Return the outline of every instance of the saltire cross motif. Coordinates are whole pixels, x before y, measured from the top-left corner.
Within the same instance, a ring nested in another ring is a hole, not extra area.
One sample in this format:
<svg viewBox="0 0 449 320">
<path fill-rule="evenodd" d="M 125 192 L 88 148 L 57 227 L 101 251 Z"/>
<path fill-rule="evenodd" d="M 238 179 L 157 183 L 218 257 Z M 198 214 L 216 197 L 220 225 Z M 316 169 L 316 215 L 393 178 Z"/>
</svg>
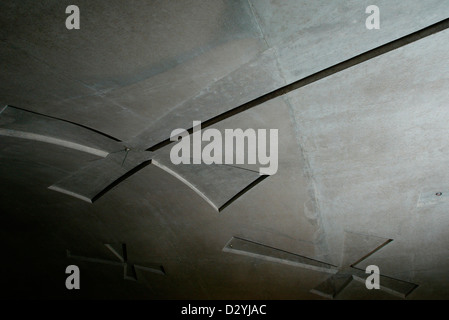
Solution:
<svg viewBox="0 0 449 320">
<path fill-rule="evenodd" d="M 74 259 L 79 261 L 83 261 L 110 265 L 119 266 L 123 266 L 123 276 L 124 280 L 138 281 L 137 270 L 154 273 L 161 275 L 165 275 L 165 271 L 163 266 L 155 264 L 150 266 L 145 266 L 129 262 L 128 257 L 127 251 L 126 244 L 123 243 L 119 244 L 103 244 L 108 250 L 114 254 L 118 261 L 107 260 L 103 259 L 74 255 L 67 249 L 67 258 Z"/>
<path fill-rule="evenodd" d="M 343 260 L 340 267 L 303 256 L 272 247 L 252 241 L 236 237 L 232 237 L 222 250 L 227 252 L 264 260 L 331 274 L 331 276 L 311 290 L 311 292 L 326 298 L 333 299 L 353 280 L 365 283 L 366 279 L 369 275 L 363 270 L 355 267 L 360 263 L 385 246 L 393 240 L 346 232 Z M 386 292 L 401 298 L 406 298 L 412 291 L 416 289 L 417 285 L 409 282 L 382 275 L 380 275 L 380 289 Z"/>
</svg>

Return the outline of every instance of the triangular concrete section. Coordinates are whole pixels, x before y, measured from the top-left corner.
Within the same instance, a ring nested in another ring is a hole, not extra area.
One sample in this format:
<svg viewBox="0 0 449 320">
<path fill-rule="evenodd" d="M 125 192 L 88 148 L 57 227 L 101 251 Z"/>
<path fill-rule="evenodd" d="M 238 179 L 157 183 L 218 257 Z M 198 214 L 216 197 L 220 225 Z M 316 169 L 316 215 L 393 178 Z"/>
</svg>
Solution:
<svg viewBox="0 0 449 320">
<path fill-rule="evenodd" d="M 126 150 L 110 154 L 106 158 L 94 161 L 83 167 L 79 170 L 71 174 L 49 187 L 49 189 L 70 195 L 90 203 L 94 202 L 113 187 L 143 167 L 150 163 L 152 153 L 147 151 L 133 151 Z"/>
<path fill-rule="evenodd" d="M 341 264 L 341 269 L 354 266 L 381 248 L 389 243 L 394 240 L 375 236 L 357 233 L 353 232 L 345 231 L 343 252 Z"/>
<path fill-rule="evenodd" d="M 278 249 L 258 243 L 236 237 L 232 237 L 230 241 L 224 246 L 223 251 L 247 256 L 273 262 L 275 262 L 308 269 L 322 272 L 334 274 L 338 272 L 338 270 L 335 266 L 309 258 Z"/>
<path fill-rule="evenodd" d="M 152 164 L 160 168 L 173 176 L 185 184 L 194 191 L 217 211 L 220 212 L 238 198 L 267 177 L 266 175 L 261 175 L 257 172 L 250 170 L 229 165 L 219 164 L 191 164 L 182 164 L 174 165 L 170 159 L 169 152 L 165 151 L 163 152 L 156 152 L 152 159 Z"/>
<path fill-rule="evenodd" d="M 104 244 L 121 262 L 125 262 L 127 261 L 126 254 L 125 249 L 126 251 L 126 247 L 124 244 L 118 243 L 114 243 L 116 244 Z"/>
<path fill-rule="evenodd" d="M 332 299 L 342 291 L 352 280 L 352 274 L 340 272 L 332 276 L 327 279 L 310 291 L 310 292 L 321 296 L 325 298 Z"/>
<path fill-rule="evenodd" d="M 369 275 L 363 270 L 357 268 L 355 266 L 394 240 L 375 236 L 345 231 L 344 245 L 340 271 L 323 282 L 310 291 L 314 293 L 330 299 L 334 298 L 353 280 L 361 282 L 365 284 L 366 280 Z M 380 275 L 379 274 L 380 284 L 380 289 L 391 294 L 401 298 L 406 298 L 417 286 L 416 284 Z"/>
</svg>

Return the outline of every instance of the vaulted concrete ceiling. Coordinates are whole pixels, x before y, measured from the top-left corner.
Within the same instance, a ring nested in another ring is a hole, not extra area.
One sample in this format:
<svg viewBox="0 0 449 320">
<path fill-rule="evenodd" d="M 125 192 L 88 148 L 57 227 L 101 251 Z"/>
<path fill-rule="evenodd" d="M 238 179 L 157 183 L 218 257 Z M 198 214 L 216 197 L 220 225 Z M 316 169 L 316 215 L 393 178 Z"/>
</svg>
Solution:
<svg viewBox="0 0 449 320">
<path fill-rule="evenodd" d="M 5 1 L 0 4 L 0 54 L 1 58 L 0 89 L 0 215 L 3 258 L 2 297 L 77 298 L 224 299 L 398 299 L 449 299 L 449 242 L 447 206 L 449 200 L 447 130 L 449 119 L 449 33 L 445 19 L 449 19 L 449 4 L 446 0 L 412 1 L 282 1 L 266 0 L 254 1 L 54 1 Z M 279 129 L 279 168 L 277 174 L 261 179 L 255 165 L 220 166 L 194 165 L 174 166 L 167 156 L 172 145 L 163 145 L 175 128 L 191 128 L 194 121 L 210 121 L 209 126 L 220 130 L 240 128 Z M 360 280 L 367 265 L 378 265 L 386 291 L 367 290 Z M 81 290 L 65 289 L 65 268 L 73 263 L 81 269 Z M 367 30 L 365 8 L 373 3 L 380 8 L 381 29 Z M 80 30 L 65 29 L 66 7 L 75 3 L 80 9 Z M 369 57 L 362 54 L 377 48 L 384 48 Z M 358 64 L 344 62 L 358 56 Z M 387 44 L 398 40 L 396 48 Z"/>
</svg>

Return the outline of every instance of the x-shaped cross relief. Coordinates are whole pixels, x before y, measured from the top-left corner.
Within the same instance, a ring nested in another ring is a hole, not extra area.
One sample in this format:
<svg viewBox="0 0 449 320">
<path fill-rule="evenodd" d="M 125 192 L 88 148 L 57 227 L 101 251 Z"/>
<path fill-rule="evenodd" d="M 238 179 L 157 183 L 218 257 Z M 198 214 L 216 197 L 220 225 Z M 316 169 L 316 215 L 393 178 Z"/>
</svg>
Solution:
<svg viewBox="0 0 449 320">
<path fill-rule="evenodd" d="M 359 281 L 365 283 L 366 279 L 369 275 L 363 270 L 356 268 L 356 265 L 369 257 L 392 241 L 370 236 L 348 233 L 345 242 L 343 263 L 340 267 L 303 256 L 295 254 L 248 240 L 234 237 L 224 246 L 223 251 L 247 256 L 268 261 L 280 263 L 298 267 L 333 274 L 329 278 L 324 281 L 311 290 L 311 292 L 327 298 L 333 299 L 353 280 Z M 418 285 L 386 276 L 380 275 L 380 289 L 393 295 L 403 298 L 407 297 Z M 368 247 L 374 248 L 364 252 L 360 252 Z M 383 240 L 380 244 L 378 240 Z M 358 259 L 354 257 L 358 255 Z"/>
<path fill-rule="evenodd" d="M 117 245 L 111 244 L 104 244 L 106 248 L 107 248 L 117 257 L 119 261 L 115 261 L 95 258 L 73 255 L 67 249 L 67 257 L 81 261 L 91 262 L 117 266 L 123 266 L 123 275 L 125 280 L 138 281 L 137 274 L 136 270 L 140 270 L 148 272 L 157 273 L 155 274 L 165 275 L 164 267 L 160 265 L 146 266 L 130 263 L 128 259 L 126 244 L 121 244 Z"/>
<path fill-rule="evenodd" d="M 169 159 L 162 153 L 152 154 L 170 143 L 170 132 L 175 129 L 164 122 L 160 122 L 143 130 L 142 132 L 125 143 L 97 130 L 62 119 L 51 117 L 10 106 L 7 106 L 0 111 L 0 136 L 4 136 L 32 140 L 61 146 L 93 154 L 103 159 L 95 161 L 55 183 L 49 188 L 78 198 L 88 202 L 93 202 L 127 177 L 151 163 L 171 174 L 186 184 L 210 204 L 215 210 L 220 211 L 263 179 L 258 173 L 240 168 L 222 165 L 197 165 L 173 166 Z M 169 115 L 188 126 L 180 126 L 185 129 L 195 120 L 200 120 L 204 128 L 305 86 L 391 51 L 402 47 L 421 39 L 449 28 L 449 18 L 360 54 L 283 86 L 277 85 L 271 91 L 259 96 L 249 96 L 239 101 L 240 105 L 222 104 L 214 111 L 207 108 L 209 103 L 217 99 L 213 94 L 206 91 L 191 101 L 185 101 L 191 108 L 177 110 Z M 204 112 L 196 113 L 199 118 L 191 119 L 190 111 L 199 109 L 198 105 L 203 107 Z M 187 132 L 192 133 L 192 127 Z"/>
<path fill-rule="evenodd" d="M 86 164 L 78 170 L 67 175 L 49 187 L 49 189 L 72 196 L 90 203 L 94 202 L 122 181 L 146 166 L 151 164 L 163 170 L 185 184 L 202 198 L 217 211 L 221 211 L 246 192 L 267 177 L 258 172 L 234 166 L 217 164 L 197 164 L 193 165 L 185 164 L 174 165 L 170 158 L 170 148 L 162 148 L 153 152 L 145 149 L 145 145 L 139 137 L 127 142 L 138 146 L 130 148 L 126 146 L 124 142 L 77 124 L 10 106 L 7 106 L 0 111 L 0 136 L 24 139 L 51 144 L 91 154 L 99 158 Z"/>
</svg>

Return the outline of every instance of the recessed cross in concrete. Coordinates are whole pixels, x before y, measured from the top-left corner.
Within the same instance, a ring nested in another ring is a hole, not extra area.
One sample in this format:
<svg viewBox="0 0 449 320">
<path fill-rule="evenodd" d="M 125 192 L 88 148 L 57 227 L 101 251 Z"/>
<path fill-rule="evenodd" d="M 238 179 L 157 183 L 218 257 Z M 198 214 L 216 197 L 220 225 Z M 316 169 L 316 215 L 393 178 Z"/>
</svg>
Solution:
<svg viewBox="0 0 449 320">
<path fill-rule="evenodd" d="M 156 273 L 161 275 L 165 275 L 165 271 L 161 265 L 145 266 L 130 263 L 128 260 L 127 253 L 126 245 L 125 243 L 117 245 L 109 244 L 105 244 L 105 247 L 109 249 L 118 259 L 120 261 L 114 261 L 88 257 L 72 255 L 68 249 L 67 252 L 67 257 L 70 258 L 75 259 L 83 261 L 106 264 L 118 266 L 123 266 L 125 280 L 137 281 L 137 274 L 136 269 L 149 272 Z"/>
<path fill-rule="evenodd" d="M 393 241 L 392 239 L 388 239 L 372 236 L 350 232 L 345 232 L 345 236 L 343 253 L 343 257 L 338 272 L 327 279 L 311 290 L 311 292 L 324 297 L 332 299 L 336 297 L 352 280 L 356 280 L 365 284 L 366 279 L 369 275 L 362 269 L 355 267 L 360 263 Z M 380 275 L 380 289 L 391 294 L 401 298 L 406 298 L 417 286 L 416 284 Z"/>
<path fill-rule="evenodd" d="M 173 165 L 170 155 L 171 147 L 152 152 L 148 151 L 145 142 L 138 139 L 142 143 L 132 148 L 127 146 L 134 145 L 133 140 L 124 142 L 105 134 L 75 123 L 11 106 L 5 106 L 0 112 L 0 137 L 5 136 L 11 138 L 25 139 L 42 143 L 46 143 L 88 153 L 99 158 L 90 162 L 51 185 L 49 189 L 92 203 L 96 201 L 117 185 L 146 166 L 151 164 L 163 170 L 188 186 L 216 210 L 220 212 L 238 198 L 267 177 L 256 172 L 235 166 L 216 164 L 208 164 L 194 165 L 183 164 Z"/>
<path fill-rule="evenodd" d="M 368 252 L 361 256 L 359 255 L 357 260 L 351 260 L 355 255 L 360 253 L 360 248 L 366 248 L 366 241 L 359 247 L 356 242 L 348 244 L 345 240 L 345 252 L 341 268 L 328 263 L 322 262 L 306 257 L 244 239 L 234 237 L 224 246 L 223 251 L 234 253 L 265 260 L 332 274 L 333 275 L 310 291 L 311 292 L 330 299 L 334 298 L 353 280 L 364 282 L 369 275 L 365 271 L 357 268 L 355 266 L 392 241 L 391 239 L 384 241 Z M 380 289 L 391 294 L 404 298 L 418 286 L 415 284 L 397 279 L 380 275 Z M 360 235 L 361 237 L 372 238 L 371 236 Z M 369 241 L 371 246 L 375 242 Z M 347 261 L 353 261 L 349 264 Z"/>
</svg>

